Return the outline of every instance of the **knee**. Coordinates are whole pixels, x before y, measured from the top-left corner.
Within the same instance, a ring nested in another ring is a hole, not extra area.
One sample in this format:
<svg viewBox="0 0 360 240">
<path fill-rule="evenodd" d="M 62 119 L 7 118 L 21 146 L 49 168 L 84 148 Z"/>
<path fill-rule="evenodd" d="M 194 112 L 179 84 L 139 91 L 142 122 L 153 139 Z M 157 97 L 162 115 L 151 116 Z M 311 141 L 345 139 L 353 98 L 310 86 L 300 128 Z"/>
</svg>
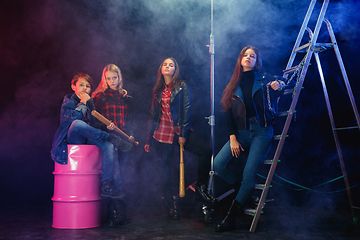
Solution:
<svg viewBox="0 0 360 240">
<path fill-rule="evenodd" d="M 81 120 L 74 120 L 71 124 L 70 128 L 73 129 L 81 128 L 85 122 Z"/>
<path fill-rule="evenodd" d="M 109 142 L 105 141 L 107 142 L 103 142 L 101 149 L 103 153 L 104 152 L 110 154 L 114 155 L 113 154 L 115 153 L 115 149 L 113 144 Z"/>
<path fill-rule="evenodd" d="M 104 145 L 105 149 L 114 153 L 115 152 L 115 148 L 113 144 L 110 142 L 106 142 L 108 141 L 104 142 Z"/>
</svg>

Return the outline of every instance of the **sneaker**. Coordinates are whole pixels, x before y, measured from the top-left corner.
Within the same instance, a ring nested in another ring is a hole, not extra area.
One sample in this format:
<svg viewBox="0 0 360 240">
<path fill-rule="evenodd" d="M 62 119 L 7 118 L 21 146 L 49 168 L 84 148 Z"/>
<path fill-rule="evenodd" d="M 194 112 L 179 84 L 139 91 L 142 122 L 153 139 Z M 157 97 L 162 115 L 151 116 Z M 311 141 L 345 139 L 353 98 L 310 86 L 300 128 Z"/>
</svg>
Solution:
<svg viewBox="0 0 360 240">
<path fill-rule="evenodd" d="M 116 190 L 113 186 L 106 181 L 102 183 L 101 190 L 101 195 L 102 197 L 115 198 L 123 198 L 125 195 L 125 193 L 121 191 Z"/>
</svg>

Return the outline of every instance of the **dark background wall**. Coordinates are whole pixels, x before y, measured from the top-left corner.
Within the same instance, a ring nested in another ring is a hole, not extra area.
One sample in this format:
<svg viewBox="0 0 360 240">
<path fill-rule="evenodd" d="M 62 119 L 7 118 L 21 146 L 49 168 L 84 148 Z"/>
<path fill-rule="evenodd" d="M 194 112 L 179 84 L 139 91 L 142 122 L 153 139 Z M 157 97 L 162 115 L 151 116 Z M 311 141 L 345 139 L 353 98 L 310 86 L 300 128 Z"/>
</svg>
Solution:
<svg viewBox="0 0 360 240">
<path fill-rule="evenodd" d="M 157 1 L 137 0 L 108 1 L 84 0 L 73 1 L 67 0 L 2 0 L 0 4 L 0 77 L 2 89 L 0 96 L 0 174 L 1 206 L 50 204 L 53 191 L 53 162 L 49 156 L 53 136 L 59 124 L 59 114 L 63 96 L 71 91 L 70 82 L 76 72 L 87 72 L 98 85 L 103 67 L 112 62 L 122 69 L 125 89 L 134 97 L 134 118 L 135 134 L 140 146 L 131 153 L 125 183 L 129 199 L 138 200 L 128 202 L 139 204 L 142 196 L 155 197 L 156 185 L 151 183 L 156 173 L 153 153 L 145 154 L 143 150 L 148 112 L 150 108 L 151 90 L 155 82 L 157 69 L 164 58 L 173 56 L 179 63 L 183 79 L 188 82 L 193 96 L 193 127 L 198 134 L 210 142 L 210 128 L 204 118 L 210 115 L 210 56 L 208 52 L 210 29 L 210 0 Z M 215 103 L 216 109 L 215 154 L 227 140 L 224 115 L 219 106 L 220 95 L 231 77 L 240 49 L 249 44 L 258 47 L 263 57 L 264 72 L 282 75 L 310 1 L 284 0 L 261 0 L 249 1 L 238 0 L 234 1 L 214 1 L 215 69 Z M 297 108 L 296 122 L 292 124 L 276 174 L 286 179 L 308 187 L 317 185 L 342 175 L 333 139 L 318 73 L 312 61 Z M 332 23 L 355 96 L 358 100 L 360 90 L 358 72 L 360 65 L 358 58 L 360 53 L 359 2 L 354 0 L 330 1 L 327 16 Z M 342 180 L 316 188 L 319 192 L 288 190 L 292 187 L 275 176 L 274 180 L 286 186 L 274 185 L 273 193 L 279 203 L 301 204 L 307 206 L 325 206 L 333 209 L 340 205 L 347 204 L 346 192 L 332 193 L 345 188 Z M 341 75 L 331 51 L 322 54 L 324 72 L 328 83 L 336 121 L 339 126 L 354 124 L 354 117 L 340 81 Z M 355 130 L 340 135 L 351 186 L 358 186 L 353 189 L 355 201 L 359 202 L 359 133 Z M 196 158 L 187 152 L 187 185 L 196 180 Z M 329 42 L 325 27 L 320 34 L 320 41 Z M 309 25 L 314 26 L 316 18 L 312 18 Z M 316 7 L 318 13 L 320 6 L 319 2 Z"/>
</svg>

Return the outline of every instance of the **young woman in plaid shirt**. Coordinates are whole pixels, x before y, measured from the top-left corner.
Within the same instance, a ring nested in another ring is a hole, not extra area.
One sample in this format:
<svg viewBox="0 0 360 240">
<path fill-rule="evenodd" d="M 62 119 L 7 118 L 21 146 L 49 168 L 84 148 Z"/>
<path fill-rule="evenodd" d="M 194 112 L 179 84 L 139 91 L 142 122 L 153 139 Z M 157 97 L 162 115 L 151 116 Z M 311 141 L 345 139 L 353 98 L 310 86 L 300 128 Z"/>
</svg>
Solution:
<svg viewBox="0 0 360 240">
<path fill-rule="evenodd" d="M 157 157 L 161 161 L 163 168 L 160 172 L 163 176 L 162 195 L 169 209 L 169 215 L 174 219 L 180 219 L 176 207 L 176 202 L 173 198 L 171 179 L 171 170 L 174 146 L 183 145 L 185 150 L 199 156 L 198 173 L 198 179 L 195 188 L 201 197 L 208 202 L 214 202 L 213 198 L 207 194 L 207 184 L 211 161 L 212 149 L 205 141 L 197 136 L 190 128 L 191 100 L 190 92 L 186 83 L 180 80 L 180 75 L 179 66 L 174 58 L 168 58 L 163 61 L 158 70 L 157 81 L 153 90 L 152 105 L 149 117 L 146 145 L 144 147 L 146 152 L 150 152 L 150 139 L 154 139 L 151 142 L 156 150 Z"/>
<path fill-rule="evenodd" d="M 129 107 L 131 102 L 131 98 L 123 87 L 123 81 L 120 68 L 113 64 L 109 64 L 103 69 L 102 78 L 97 88 L 92 95 L 94 101 L 95 109 L 105 117 L 114 123 L 112 130 L 114 130 L 116 126 L 129 135 L 131 139 L 134 139 L 132 129 L 131 131 L 130 124 L 131 116 Z M 122 190 L 123 175 L 129 151 L 133 145 L 124 140 L 122 145 L 117 151 L 118 158 L 114 165 L 114 172 L 117 172 L 114 181 L 114 185 L 118 190 Z M 98 123 L 98 128 L 106 130 L 106 125 L 102 123 Z"/>
<path fill-rule="evenodd" d="M 108 64 L 103 70 L 102 77 L 99 85 L 92 95 L 94 102 L 95 108 L 98 112 L 111 121 L 112 121 L 111 128 L 107 128 L 106 125 L 98 121 L 95 126 L 104 130 L 109 129 L 110 131 L 114 130 L 116 126 L 130 136 L 130 142 L 134 142 L 133 132 L 130 126 L 131 118 L 130 106 L 131 102 L 131 98 L 123 87 L 123 81 L 120 68 L 113 64 Z M 114 174 L 113 184 L 118 191 L 123 191 L 122 187 L 124 175 L 124 171 L 126 166 L 129 151 L 133 145 L 127 141 L 123 140 L 118 149 L 115 149 L 114 163 L 113 176 Z M 114 211 L 119 211 L 115 209 L 109 209 L 109 212 Z"/>
</svg>

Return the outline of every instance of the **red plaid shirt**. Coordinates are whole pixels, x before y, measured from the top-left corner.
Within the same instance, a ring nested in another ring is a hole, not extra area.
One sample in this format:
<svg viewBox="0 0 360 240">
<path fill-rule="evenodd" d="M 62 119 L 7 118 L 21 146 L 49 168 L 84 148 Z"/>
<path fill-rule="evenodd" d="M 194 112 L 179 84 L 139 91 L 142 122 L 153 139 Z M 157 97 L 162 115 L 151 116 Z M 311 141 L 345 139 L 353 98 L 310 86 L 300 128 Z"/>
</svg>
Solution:
<svg viewBox="0 0 360 240">
<path fill-rule="evenodd" d="M 153 138 L 160 142 L 164 143 L 168 143 L 172 144 L 173 142 L 174 135 L 175 133 L 180 134 L 181 126 L 174 126 L 170 108 L 170 100 L 171 92 L 169 88 L 165 83 L 164 85 L 162 94 L 161 105 L 161 112 L 159 128 L 158 129 L 154 131 Z"/>
<path fill-rule="evenodd" d="M 124 98 L 122 98 L 118 91 L 109 88 L 103 92 L 97 93 L 93 99 L 94 101 L 95 109 L 101 114 L 105 117 L 113 122 L 118 127 L 123 131 L 126 131 L 126 123 L 128 115 L 128 103 L 124 101 Z"/>
</svg>

